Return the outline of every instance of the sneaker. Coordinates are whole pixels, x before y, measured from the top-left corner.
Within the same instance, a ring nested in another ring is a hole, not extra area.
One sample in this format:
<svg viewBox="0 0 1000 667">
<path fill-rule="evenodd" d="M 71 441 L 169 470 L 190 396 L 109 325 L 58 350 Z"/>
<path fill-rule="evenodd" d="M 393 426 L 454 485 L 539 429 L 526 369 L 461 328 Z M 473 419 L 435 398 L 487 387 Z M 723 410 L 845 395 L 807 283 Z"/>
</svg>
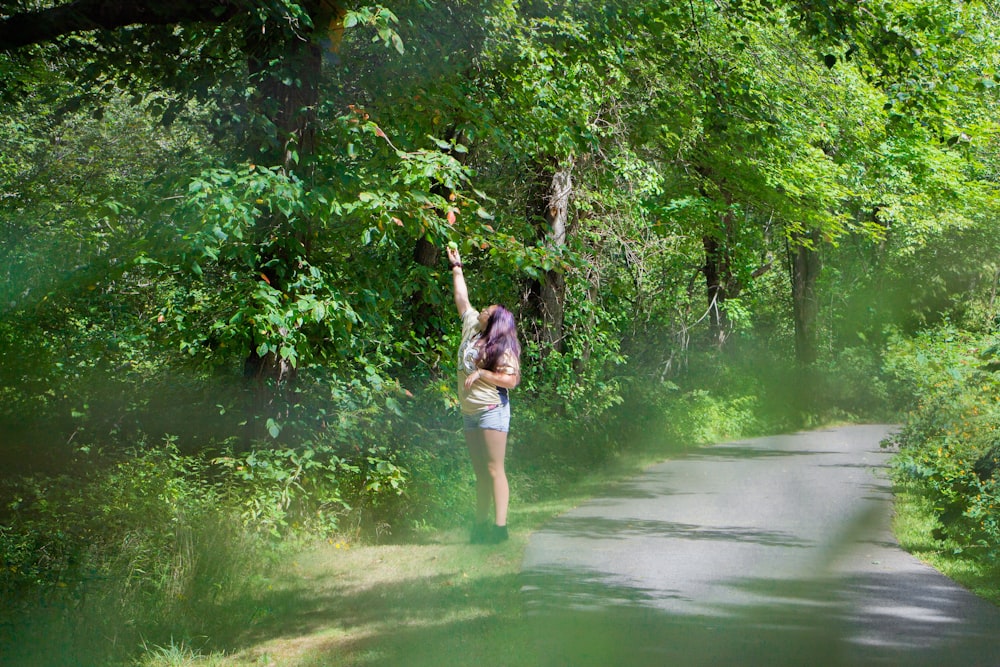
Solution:
<svg viewBox="0 0 1000 667">
<path fill-rule="evenodd" d="M 489 544 L 497 544 L 508 540 L 509 536 L 508 529 L 506 525 L 501 526 L 493 525 L 490 532 L 489 539 Z"/>
</svg>

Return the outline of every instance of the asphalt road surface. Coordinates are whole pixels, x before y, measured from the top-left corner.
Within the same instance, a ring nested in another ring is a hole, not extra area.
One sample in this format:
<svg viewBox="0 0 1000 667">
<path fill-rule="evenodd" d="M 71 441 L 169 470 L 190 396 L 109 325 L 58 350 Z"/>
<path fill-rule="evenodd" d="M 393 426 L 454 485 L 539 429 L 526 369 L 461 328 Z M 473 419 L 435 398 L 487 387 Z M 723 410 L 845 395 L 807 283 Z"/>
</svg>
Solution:
<svg viewBox="0 0 1000 667">
<path fill-rule="evenodd" d="M 800 665 L 1000 666 L 1000 611 L 902 551 L 890 533 L 891 497 L 886 465 L 890 454 L 879 446 L 889 427 L 871 424 L 721 444 L 658 465 L 556 519 L 531 537 L 524 561 L 524 592 L 528 600 L 531 649 L 539 665 L 735 666 Z"/>
</svg>

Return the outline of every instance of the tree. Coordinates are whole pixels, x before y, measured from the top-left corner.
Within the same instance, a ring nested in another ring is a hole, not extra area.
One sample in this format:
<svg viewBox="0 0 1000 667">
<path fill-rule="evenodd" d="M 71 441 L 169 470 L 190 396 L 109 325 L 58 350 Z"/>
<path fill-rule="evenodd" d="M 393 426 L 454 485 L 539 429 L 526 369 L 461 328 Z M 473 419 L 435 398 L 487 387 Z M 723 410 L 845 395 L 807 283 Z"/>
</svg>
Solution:
<svg viewBox="0 0 1000 667">
<path fill-rule="evenodd" d="M 240 304 L 237 312 L 190 329 L 196 311 L 228 307 L 220 301 L 214 306 L 204 299 L 198 309 L 172 308 L 162 317 L 196 342 L 181 343 L 193 353 L 225 348 L 245 350 L 245 375 L 257 381 L 256 413 L 280 414 L 280 406 L 264 407 L 273 401 L 272 387 L 286 387 L 299 362 L 325 355 L 314 347 L 325 337 L 340 338 L 358 318 L 336 284 L 336 267 L 315 264 L 326 252 L 315 245 L 323 240 L 319 228 L 332 222 L 330 216 L 366 216 L 413 221 L 417 238 L 427 234 L 426 197 L 410 191 L 404 207 L 390 216 L 386 196 L 362 192 L 367 184 L 328 187 L 329 166 L 341 168 L 317 152 L 321 128 L 318 123 L 320 77 L 326 41 L 337 40 L 343 28 L 371 24 L 383 44 L 403 49 L 398 36 L 390 27 L 396 16 L 384 8 L 349 9 L 336 3 L 316 2 L 181 4 L 172 5 L 77 2 L 12 16 L 0 21 L 0 48 L 9 51 L 69 35 L 70 50 L 77 44 L 98 47 L 94 56 L 78 55 L 87 64 L 81 77 L 100 75 L 105 80 L 133 83 L 147 80 L 146 89 L 158 87 L 177 96 L 164 110 L 165 121 L 192 96 L 207 99 L 211 94 L 232 96 L 219 102 L 219 109 L 246 109 L 229 119 L 222 112 L 217 121 L 239 131 L 243 146 L 242 168 L 212 168 L 190 181 L 185 204 L 172 215 L 176 222 L 157 230 L 144 261 L 158 263 L 172 276 L 178 267 L 189 270 L 194 278 L 220 284 L 229 304 Z M 403 160 L 400 181 L 386 187 L 430 187 L 446 182 L 453 192 L 463 175 L 455 160 L 439 160 L 429 153 L 391 151 L 388 156 Z M 335 122 L 347 133 L 388 142 L 385 133 L 362 113 L 348 112 Z M 209 53 L 216 78 L 200 70 L 194 81 L 184 79 L 185 70 L 198 64 Z M 156 55 L 150 63 L 133 61 L 131 51 L 144 44 Z M 48 56 L 64 49 L 62 42 L 38 52 Z M 445 211 L 445 197 L 433 195 L 437 211 Z M 179 58 L 164 49 L 178 48 Z"/>
</svg>

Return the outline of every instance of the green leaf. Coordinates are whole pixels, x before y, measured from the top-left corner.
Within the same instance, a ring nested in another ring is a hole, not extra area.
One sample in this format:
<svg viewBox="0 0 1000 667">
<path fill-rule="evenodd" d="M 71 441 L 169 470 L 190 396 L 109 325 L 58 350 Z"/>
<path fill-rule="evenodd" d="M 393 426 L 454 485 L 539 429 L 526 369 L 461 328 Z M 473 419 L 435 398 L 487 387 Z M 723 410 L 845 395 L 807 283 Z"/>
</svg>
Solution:
<svg viewBox="0 0 1000 667">
<path fill-rule="evenodd" d="M 399 416 L 404 416 L 400 405 L 398 401 L 391 397 L 386 398 L 386 407 L 393 413 Z"/>
<path fill-rule="evenodd" d="M 443 150 L 448 150 L 451 148 L 451 144 L 447 141 L 438 138 L 431 135 L 427 135 L 437 146 L 439 148 Z"/>
</svg>

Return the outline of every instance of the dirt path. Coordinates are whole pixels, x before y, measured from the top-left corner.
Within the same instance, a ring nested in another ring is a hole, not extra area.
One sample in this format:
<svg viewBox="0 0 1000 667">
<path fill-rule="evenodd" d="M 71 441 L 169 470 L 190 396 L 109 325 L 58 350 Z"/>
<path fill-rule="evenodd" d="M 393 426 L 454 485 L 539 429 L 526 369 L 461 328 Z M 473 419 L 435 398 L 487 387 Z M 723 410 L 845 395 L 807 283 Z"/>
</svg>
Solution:
<svg viewBox="0 0 1000 667">
<path fill-rule="evenodd" d="M 743 665 L 955 665 L 1000 666 L 1000 612 L 902 551 L 890 533 L 891 496 L 885 468 L 889 454 L 878 447 L 889 426 L 854 426 L 718 445 L 654 467 L 555 520 L 531 537 L 524 561 L 524 580 L 537 665 Z"/>
</svg>

